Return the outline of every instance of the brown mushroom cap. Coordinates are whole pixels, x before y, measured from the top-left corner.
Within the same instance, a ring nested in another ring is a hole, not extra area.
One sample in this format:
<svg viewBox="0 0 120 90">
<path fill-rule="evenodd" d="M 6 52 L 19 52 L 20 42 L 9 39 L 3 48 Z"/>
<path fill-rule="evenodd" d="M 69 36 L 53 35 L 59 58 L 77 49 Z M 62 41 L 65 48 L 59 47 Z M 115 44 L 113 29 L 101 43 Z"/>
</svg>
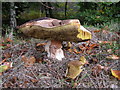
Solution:
<svg viewBox="0 0 120 90">
<path fill-rule="evenodd" d="M 79 21 L 78 19 L 62 20 L 55 19 L 51 18 L 45 18 L 43 19 L 33 20 L 24 24 L 20 26 L 19 27 L 19 28 L 25 35 L 35 38 L 43 39 L 48 40 L 66 41 L 73 41 L 75 42 L 87 40 L 91 39 L 91 33 L 85 29 L 85 28 L 81 26 Z"/>
</svg>

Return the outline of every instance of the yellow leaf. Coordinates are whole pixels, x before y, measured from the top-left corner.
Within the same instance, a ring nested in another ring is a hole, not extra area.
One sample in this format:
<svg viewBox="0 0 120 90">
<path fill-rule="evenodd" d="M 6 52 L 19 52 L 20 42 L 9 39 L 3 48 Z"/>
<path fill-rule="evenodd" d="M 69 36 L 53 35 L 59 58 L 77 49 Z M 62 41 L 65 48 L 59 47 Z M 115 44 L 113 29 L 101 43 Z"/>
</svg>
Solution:
<svg viewBox="0 0 120 90">
<path fill-rule="evenodd" d="M 85 64 L 86 64 L 87 61 L 86 60 L 84 56 L 83 56 L 79 58 L 81 59 L 80 60 L 76 60 L 68 62 L 66 73 L 65 77 L 66 76 L 68 78 L 75 79 L 82 71 L 81 67 Z"/>
<path fill-rule="evenodd" d="M 1 73 L 11 68 L 12 66 L 12 62 L 4 62 L 4 64 L 0 66 L 0 73 Z"/>
<path fill-rule="evenodd" d="M 120 80 L 120 70 L 115 70 L 111 69 L 111 71 L 112 75 Z"/>
</svg>

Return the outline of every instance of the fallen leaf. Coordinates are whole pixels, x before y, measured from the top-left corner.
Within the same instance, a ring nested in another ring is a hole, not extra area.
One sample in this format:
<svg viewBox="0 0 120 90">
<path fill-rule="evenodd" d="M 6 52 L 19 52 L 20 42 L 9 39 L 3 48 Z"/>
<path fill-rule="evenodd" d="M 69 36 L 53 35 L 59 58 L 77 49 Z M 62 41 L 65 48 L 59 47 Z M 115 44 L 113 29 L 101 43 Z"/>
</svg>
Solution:
<svg viewBox="0 0 120 90">
<path fill-rule="evenodd" d="M 38 80 L 36 79 L 32 79 L 30 80 L 34 83 L 38 82 Z"/>
<path fill-rule="evenodd" d="M 110 30 L 109 29 L 108 26 L 103 27 L 101 30 L 106 31 Z"/>
<path fill-rule="evenodd" d="M 100 30 L 95 30 L 92 32 L 97 33 L 95 32 L 100 32 Z"/>
<path fill-rule="evenodd" d="M 112 49 L 108 49 L 107 52 L 110 53 L 112 52 Z"/>
<path fill-rule="evenodd" d="M 36 62 L 38 63 L 42 63 L 44 61 L 43 58 L 36 58 Z"/>
<path fill-rule="evenodd" d="M 35 46 L 42 46 L 46 45 L 46 43 L 39 43 Z"/>
<path fill-rule="evenodd" d="M 103 70 L 107 71 L 108 69 L 108 67 L 100 65 L 101 64 L 97 64 L 96 66 L 92 68 L 92 73 L 95 77 L 96 76 Z"/>
<path fill-rule="evenodd" d="M 69 52 L 73 52 L 73 50 L 72 49 L 68 49 Z"/>
<path fill-rule="evenodd" d="M 7 59 L 6 57 L 5 59 L 0 62 L 0 64 L 4 63 Z"/>
<path fill-rule="evenodd" d="M 93 58 L 92 61 L 97 62 L 99 61 L 95 58 Z"/>
<path fill-rule="evenodd" d="M 113 55 L 110 55 L 105 58 L 110 59 L 116 60 L 120 58 L 116 55 L 112 54 Z"/>
<path fill-rule="evenodd" d="M 24 66 L 26 67 L 30 67 L 34 64 L 36 60 L 34 56 L 32 56 L 28 58 L 29 57 L 22 56 L 21 60 L 25 63 Z"/>
<path fill-rule="evenodd" d="M 82 51 L 86 50 L 85 46 L 81 45 L 79 47 Z"/>
<path fill-rule="evenodd" d="M 4 62 L 3 65 L 0 65 L 0 73 L 1 73 L 11 68 L 12 66 L 12 62 Z"/>
<path fill-rule="evenodd" d="M 99 45 L 95 43 L 96 44 L 89 44 L 89 46 L 91 49 L 99 46 Z"/>
<path fill-rule="evenodd" d="M 106 30 L 103 30 L 102 33 L 107 34 L 110 32 Z"/>
<path fill-rule="evenodd" d="M 11 47 L 11 44 L 9 44 L 5 45 L 9 48 Z"/>
<path fill-rule="evenodd" d="M 45 51 L 44 46 L 47 44 L 45 43 L 38 43 L 36 46 L 36 50 L 39 51 L 44 52 Z"/>
<path fill-rule="evenodd" d="M 120 80 L 120 70 L 115 70 L 111 69 L 111 71 L 112 75 Z"/>
<path fill-rule="evenodd" d="M 9 53 L 4 53 L 4 57 L 6 58 L 10 58 L 11 56 L 11 54 Z"/>
<path fill-rule="evenodd" d="M 1 65 L 0 68 L 0 73 L 6 71 L 8 68 L 9 67 L 5 65 Z"/>
<path fill-rule="evenodd" d="M 85 64 L 86 64 L 87 61 L 86 60 L 84 56 L 82 56 L 81 55 L 80 60 L 76 60 L 68 62 L 67 67 L 66 73 L 65 77 L 72 79 L 75 79 L 82 71 L 81 67 Z"/>
<path fill-rule="evenodd" d="M 0 44 L 0 46 L 5 46 L 5 44 Z"/>
<path fill-rule="evenodd" d="M 12 42 L 14 41 L 9 38 L 6 38 L 7 42 Z"/>
<path fill-rule="evenodd" d="M 102 44 L 105 44 L 110 43 L 108 44 L 112 45 L 112 41 L 97 41 Z"/>
<path fill-rule="evenodd" d="M 73 53 L 74 51 L 77 55 L 78 54 L 82 53 L 82 51 L 78 51 L 76 47 L 74 50 L 73 48 Z"/>
<path fill-rule="evenodd" d="M 73 46 L 71 42 L 66 43 L 68 44 L 67 47 L 72 47 Z"/>
<path fill-rule="evenodd" d="M 78 84 L 79 83 L 74 82 L 76 83 L 73 83 L 73 87 L 71 88 L 76 88 Z"/>
</svg>

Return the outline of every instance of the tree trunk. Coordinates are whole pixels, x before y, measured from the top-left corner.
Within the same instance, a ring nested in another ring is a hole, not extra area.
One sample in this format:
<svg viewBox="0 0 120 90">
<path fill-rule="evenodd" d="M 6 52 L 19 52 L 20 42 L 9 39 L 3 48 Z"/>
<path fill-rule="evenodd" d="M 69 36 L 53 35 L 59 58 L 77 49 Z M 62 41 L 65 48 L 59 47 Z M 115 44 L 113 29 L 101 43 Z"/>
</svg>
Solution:
<svg viewBox="0 0 120 90">
<path fill-rule="evenodd" d="M 13 37 L 13 31 L 15 28 L 17 24 L 16 21 L 16 15 L 14 2 L 11 2 L 10 5 L 10 23 L 11 29 L 9 37 L 10 38 L 12 39 Z"/>
<path fill-rule="evenodd" d="M 68 2 L 66 0 L 65 5 L 65 18 L 67 18 L 67 6 Z"/>
<path fill-rule="evenodd" d="M 47 6 L 47 2 L 43 2 L 45 11 L 46 17 L 49 17 L 49 12 L 47 7 L 45 6 Z"/>
<path fill-rule="evenodd" d="M 49 15 L 52 19 L 53 17 L 52 10 L 52 6 L 50 2 L 48 2 L 48 6 L 50 7 L 49 10 Z"/>
</svg>

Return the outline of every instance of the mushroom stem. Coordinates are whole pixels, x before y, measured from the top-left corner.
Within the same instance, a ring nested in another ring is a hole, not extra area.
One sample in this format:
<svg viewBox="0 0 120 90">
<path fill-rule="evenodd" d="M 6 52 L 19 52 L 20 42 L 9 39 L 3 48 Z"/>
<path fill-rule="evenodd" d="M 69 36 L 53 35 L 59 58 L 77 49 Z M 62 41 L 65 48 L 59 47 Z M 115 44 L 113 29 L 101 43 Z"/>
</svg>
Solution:
<svg viewBox="0 0 120 90">
<path fill-rule="evenodd" d="M 49 40 L 45 46 L 45 51 L 47 51 L 48 55 L 47 54 L 48 57 L 56 59 L 61 61 L 62 59 L 63 57 L 64 59 L 64 53 L 62 49 L 62 42 L 61 41 L 57 41 L 51 40 L 50 42 Z"/>
</svg>

